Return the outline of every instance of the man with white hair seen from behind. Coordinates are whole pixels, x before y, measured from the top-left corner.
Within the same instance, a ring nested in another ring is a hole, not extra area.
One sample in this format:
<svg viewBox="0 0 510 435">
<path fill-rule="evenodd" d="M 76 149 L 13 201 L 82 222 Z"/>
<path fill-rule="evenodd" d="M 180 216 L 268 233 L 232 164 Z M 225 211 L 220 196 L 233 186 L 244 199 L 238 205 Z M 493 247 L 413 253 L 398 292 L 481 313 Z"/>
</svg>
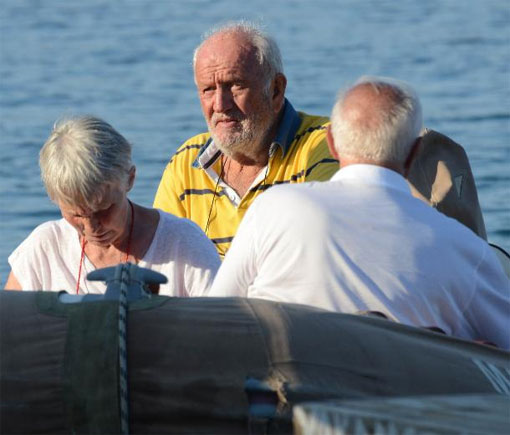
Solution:
<svg viewBox="0 0 510 435">
<path fill-rule="evenodd" d="M 377 311 L 398 322 L 421 327 L 439 327 L 449 335 L 471 340 L 489 341 L 502 348 L 510 349 L 510 283 L 490 246 L 466 227 L 412 196 L 405 178 L 420 140 L 422 121 L 421 105 L 414 91 L 405 84 L 386 78 L 364 77 L 339 97 L 333 110 L 328 135 L 329 150 L 340 161 L 340 169 L 329 182 L 274 187 L 255 201 L 248 211 L 211 288 L 208 296 L 243 296 L 304 304 L 339 312 Z"/>
</svg>

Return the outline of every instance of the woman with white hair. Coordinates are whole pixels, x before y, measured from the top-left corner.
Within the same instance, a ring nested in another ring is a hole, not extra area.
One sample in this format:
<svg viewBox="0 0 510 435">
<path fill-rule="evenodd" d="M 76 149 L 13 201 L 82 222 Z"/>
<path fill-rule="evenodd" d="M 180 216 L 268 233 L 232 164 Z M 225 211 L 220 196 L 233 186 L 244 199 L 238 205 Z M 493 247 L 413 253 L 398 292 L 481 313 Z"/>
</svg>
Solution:
<svg viewBox="0 0 510 435">
<path fill-rule="evenodd" d="M 79 294 L 90 293 L 104 293 L 106 286 L 103 282 L 89 281 L 85 278 L 90 271 L 128 261 L 164 274 L 169 282 L 160 286 L 159 294 L 174 296 L 199 296 L 207 291 L 220 264 L 216 249 L 198 226 L 191 221 L 157 210 L 143 207 L 130 201 L 127 195 L 133 186 L 136 172 L 131 160 L 131 144 L 111 126 L 99 118 L 84 116 L 57 123 L 40 152 L 41 175 L 49 197 L 60 209 L 63 219 L 42 223 L 18 246 L 8 259 L 11 269 L 5 288 L 13 290 L 65 290 Z"/>
</svg>

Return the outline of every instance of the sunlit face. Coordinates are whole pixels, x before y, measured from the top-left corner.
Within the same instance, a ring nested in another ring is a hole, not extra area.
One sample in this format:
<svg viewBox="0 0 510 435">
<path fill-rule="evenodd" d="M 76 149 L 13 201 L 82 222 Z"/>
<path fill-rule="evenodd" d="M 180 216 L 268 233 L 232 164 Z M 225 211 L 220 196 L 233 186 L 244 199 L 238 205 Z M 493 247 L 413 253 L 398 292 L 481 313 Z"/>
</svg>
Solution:
<svg viewBox="0 0 510 435">
<path fill-rule="evenodd" d="M 210 132 L 216 144 L 227 154 L 238 152 L 249 154 L 251 148 L 257 152 L 271 127 L 274 123 L 277 111 L 273 108 L 273 104 L 262 69 L 256 58 L 255 50 L 250 46 L 238 35 L 229 34 L 212 37 L 200 50 L 197 56 L 195 67 L 195 77 L 202 109 Z"/>
<path fill-rule="evenodd" d="M 102 198 L 92 209 L 86 206 L 65 204 L 60 202 L 58 204 L 64 219 L 68 221 L 88 243 L 101 246 L 108 246 L 124 239 L 127 225 L 129 205 L 126 195 L 126 191 L 118 187 L 109 187 L 105 190 L 105 194 Z"/>
</svg>

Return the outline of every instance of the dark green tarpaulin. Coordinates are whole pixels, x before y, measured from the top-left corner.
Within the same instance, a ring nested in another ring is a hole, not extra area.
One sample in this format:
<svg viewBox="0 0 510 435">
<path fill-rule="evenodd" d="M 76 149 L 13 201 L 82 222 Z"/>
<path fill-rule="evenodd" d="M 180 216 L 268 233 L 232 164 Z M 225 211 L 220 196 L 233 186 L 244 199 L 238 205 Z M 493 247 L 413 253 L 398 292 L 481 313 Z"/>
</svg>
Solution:
<svg viewBox="0 0 510 435">
<path fill-rule="evenodd" d="M 489 347 L 376 318 L 333 313 L 298 305 L 232 298 L 156 298 L 131 304 L 128 318 L 128 354 L 130 417 L 131 433 L 247 433 L 249 404 L 244 388 L 247 377 L 258 379 L 274 390 L 278 401 L 274 430 L 291 431 L 291 406 L 306 401 L 406 396 L 501 393 L 489 374 L 510 370 L 509 353 Z M 15 292 L 1 291 L 0 299 L 0 432 L 7 433 L 119 433 L 119 407 L 117 391 L 117 304 L 113 302 L 95 302 L 65 305 L 58 302 L 56 292 Z"/>
</svg>

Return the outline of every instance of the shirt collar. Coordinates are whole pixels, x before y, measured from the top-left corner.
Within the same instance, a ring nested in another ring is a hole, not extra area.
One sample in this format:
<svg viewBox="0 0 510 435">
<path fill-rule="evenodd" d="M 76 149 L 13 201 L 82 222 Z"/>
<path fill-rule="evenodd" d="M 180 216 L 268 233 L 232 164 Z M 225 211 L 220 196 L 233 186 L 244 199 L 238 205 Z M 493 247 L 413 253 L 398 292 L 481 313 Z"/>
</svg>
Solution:
<svg viewBox="0 0 510 435">
<path fill-rule="evenodd" d="M 367 164 L 351 164 L 339 170 L 331 177 L 331 181 L 354 182 L 358 184 L 383 186 L 411 194 L 410 188 L 404 177 L 395 171 L 379 166 Z"/>
<path fill-rule="evenodd" d="M 280 146 L 283 156 L 286 154 L 292 142 L 301 123 L 301 119 L 289 101 L 285 98 L 284 112 L 277 131 L 276 137 L 270 147 L 270 154 L 274 153 L 276 146 Z"/>
<path fill-rule="evenodd" d="M 301 123 L 301 120 L 298 114 L 289 101 L 285 99 L 283 116 L 279 124 L 276 136 L 270 147 L 270 155 L 272 155 L 276 150 L 278 146 L 281 148 L 283 157 L 286 154 L 289 148 Z M 212 138 L 209 138 L 205 145 L 203 146 L 198 155 L 192 164 L 193 168 L 199 168 L 206 169 L 212 165 L 221 154 L 221 152 Z"/>
<path fill-rule="evenodd" d="M 211 136 L 200 150 L 198 154 L 194 161 L 193 160 L 192 167 L 194 168 L 201 169 L 199 168 L 205 169 L 209 168 L 219 157 L 221 154 L 221 152 L 215 144 Z"/>
</svg>

